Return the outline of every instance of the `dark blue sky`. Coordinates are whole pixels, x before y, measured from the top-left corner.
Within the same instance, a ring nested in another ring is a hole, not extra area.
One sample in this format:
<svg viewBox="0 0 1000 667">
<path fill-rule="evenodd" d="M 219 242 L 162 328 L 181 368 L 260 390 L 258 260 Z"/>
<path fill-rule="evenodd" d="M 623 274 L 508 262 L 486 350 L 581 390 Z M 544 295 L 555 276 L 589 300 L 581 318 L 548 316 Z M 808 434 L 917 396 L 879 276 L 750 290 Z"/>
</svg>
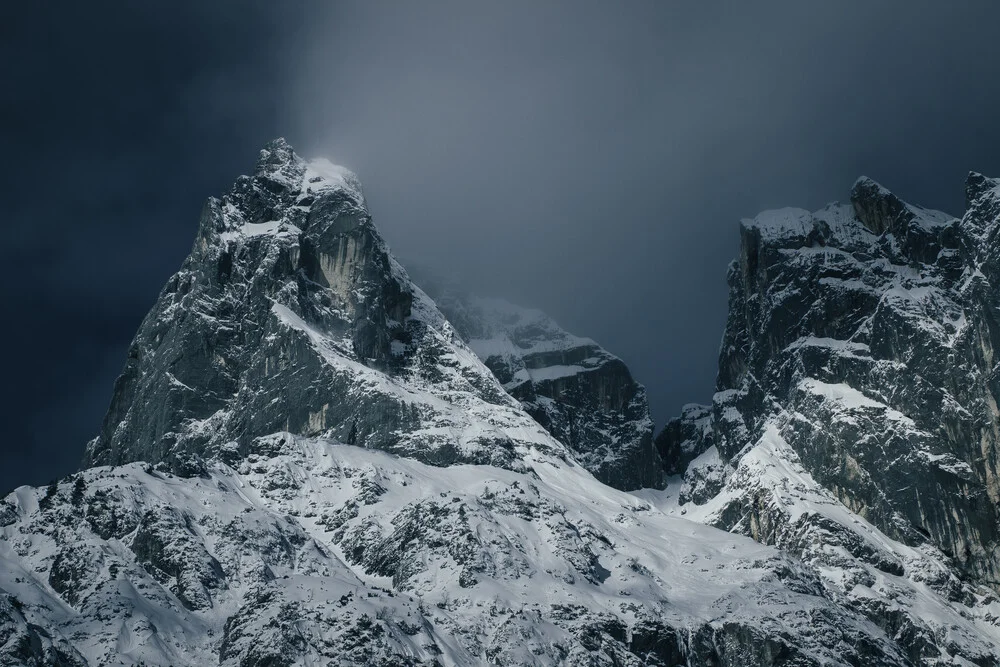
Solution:
<svg viewBox="0 0 1000 667">
<path fill-rule="evenodd" d="M 791 205 L 812 208 L 844 198 L 857 175 L 871 175 L 909 201 L 961 214 L 963 177 L 969 169 L 1000 175 L 1000 40 L 1000 4 L 970 1 L 961 3 L 534 3 L 337 3 L 333 2 L 19 3 L 4 8 L 0 28 L 0 56 L 6 64 L 2 97 L 4 241 L 0 248 L 6 388 L 0 490 L 24 483 L 40 484 L 71 471 L 99 423 L 131 337 L 161 287 L 190 248 L 201 204 L 252 167 L 258 149 L 273 136 L 284 135 L 306 156 L 324 155 L 359 172 L 379 227 L 398 254 L 458 277 L 476 291 L 543 308 L 576 333 L 593 337 L 626 360 L 648 389 L 658 426 L 685 402 L 709 400 L 726 309 L 725 269 L 737 246 L 736 222 L 765 208 Z"/>
</svg>

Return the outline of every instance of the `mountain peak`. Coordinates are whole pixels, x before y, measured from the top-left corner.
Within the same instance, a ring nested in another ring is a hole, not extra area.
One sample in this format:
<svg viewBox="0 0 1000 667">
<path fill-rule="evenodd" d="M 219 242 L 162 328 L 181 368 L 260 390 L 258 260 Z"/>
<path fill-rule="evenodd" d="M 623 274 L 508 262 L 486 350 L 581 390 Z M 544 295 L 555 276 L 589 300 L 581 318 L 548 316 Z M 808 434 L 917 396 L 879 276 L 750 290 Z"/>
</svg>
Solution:
<svg viewBox="0 0 1000 667">
<path fill-rule="evenodd" d="M 405 455 L 431 464 L 486 463 L 514 469 L 524 465 L 524 454 L 531 449 L 565 452 L 562 446 L 531 419 L 462 342 L 432 301 L 414 286 L 375 228 L 354 174 L 325 160 L 304 161 L 280 138 L 263 148 L 254 175 L 239 177 L 228 195 L 208 201 L 194 248 L 179 271 L 168 282 L 135 338 L 99 436 L 87 446 L 86 464 L 190 460 L 191 456 L 239 458 L 260 438 L 279 432 L 325 437 Z"/>
<path fill-rule="evenodd" d="M 997 454 L 995 352 L 1000 342 L 992 329 L 997 303 L 996 222 L 1000 216 L 999 183 L 973 173 L 966 186 L 972 205 L 960 223 L 947 214 L 907 204 L 874 180 L 863 176 L 852 187 L 851 204 L 808 213 L 795 209 L 768 212 L 743 225 L 741 254 L 729 272 L 730 312 L 720 352 L 718 382 L 710 411 L 684 413 L 661 433 L 665 461 L 684 476 L 677 498 L 690 515 L 788 550 L 820 568 L 820 576 L 841 569 L 829 582 L 848 602 L 880 623 L 885 608 L 902 609 L 927 585 L 942 609 L 957 602 L 966 619 L 992 615 L 978 599 L 994 599 L 1000 576 L 999 490 L 995 483 Z M 940 627 L 934 615 L 912 607 L 897 617 L 896 637 L 934 636 Z M 984 649 L 995 666 L 997 625 L 992 616 L 984 625 L 986 641 L 955 651 L 973 663 Z M 892 577 L 892 588 L 880 589 L 885 601 L 873 604 L 872 589 L 851 578 L 870 566 L 875 573 L 868 581 Z"/>
<path fill-rule="evenodd" d="M 856 216 L 866 228 L 875 234 L 892 233 L 908 250 L 918 252 L 920 261 L 927 261 L 934 257 L 921 254 L 928 241 L 928 237 L 937 237 L 941 229 L 954 221 L 953 216 L 943 212 L 924 208 L 906 203 L 889 190 L 869 177 L 862 176 L 855 182 L 851 192 L 851 201 Z"/>
<path fill-rule="evenodd" d="M 259 152 L 258 164 L 257 166 L 259 171 L 263 165 L 274 165 L 302 161 L 284 137 L 277 137 L 266 144 Z"/>
<path fill-rule="evenodd" d="M 305 167 L 305 162 L 283 138 L 278 138 L 269 142 L 260 150 L 254 173 L 255 177 L 279 185 L 291 188 L 297 187 L 301 182 Z"/>
<path fill-rule="evenodd" d="M 306 160 L 299 156 L 291 145 L 283 138 L 279 137 L 269 142 L 260 150 L 253 176 L 239 179 L 234 192 L 238 191 L 247 182 L 253 182 L 272 195 L 288 194 L 294 198 L 295 205 L 308 207 L 315 199 L 315 195 L 335 190 L 342 190 L 352 198 L 358 206 L 365 207 L 361 184 L 356 174 L 344 167 L 335 164 L 324 158 Z"/>
<path fill-rule="evenodd" d="M 0 501 L 0 590 L 0 664 L 112 664 L 499 664 L 994 665 L 1000 637 L 1000 560 L 997 391 L 994 379 L 997 252 L 992 251 L 998 199 L 983 181 L 963 223 L 901 202 L 869 178 L 858 181 L 852 204 L 766 212 L 743 224 L 741 257 L 729 274 L 731 304 L 712 406 L 690 406 L 653 442 L 644 391 L 618 359 L 541 314 L 499 301 L 442 295 L 444 314 L 395 261 L 371 220 L 353 173 L 322 160 L 304 161 L 281 139 L 264 148 L 256 170 L 206 207 L 193 251 L 165 287 L 136 335 L 100 434 L 87 448 L 88 469 L 43 489 L 20 488 Z M 595 475 L 622 488 L 640 487 L 661 463 L 682 482 L 628 494 L 601 484 Z"/>
</svg>

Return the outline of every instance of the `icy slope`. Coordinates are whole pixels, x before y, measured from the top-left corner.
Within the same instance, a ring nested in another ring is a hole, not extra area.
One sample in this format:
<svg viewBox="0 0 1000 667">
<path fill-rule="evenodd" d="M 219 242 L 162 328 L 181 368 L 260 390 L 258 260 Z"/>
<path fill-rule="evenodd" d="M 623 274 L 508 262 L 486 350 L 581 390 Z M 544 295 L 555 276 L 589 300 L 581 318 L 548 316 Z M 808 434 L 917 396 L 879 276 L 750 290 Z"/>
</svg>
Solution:
<svg viewBox="0 0 1000 667">
<path fill-rule="evenodd" d="M 662 486 L 663 472 L 658 453 L 652 442 L 653 430 L 644 387 L 634 380 L 626 364 L 590 339 L 577 336 L 565 331 L 550 317 L 538 310 L 519 307 L 501 299 L 477 297 L 423 268 L 417 271 L 418 280 L 470 347 L 530 415 L 570 449 L 578 461 L 603 482 L 622 489 Z"/>
<path fill-rule="evenodd" d="M 19 614 L 82 656 L 65 664 L 211 664 L 234 665 L 383 664 L 687 664 L 904 665 L 907 661 L 880 628 L 826 598 L 816 578 L 772 548 L 685 520 L 668 518 L 645 502 L 601 484 L 581 468 L 536 452 L 527 457 L 527 474 L 478 464 L 439 468 L 376 451 L 284 434 L 256 439 L 245 457 L 231 466 L 215 463 L 199 477 L 183 478 L 138 464 L 88 469 L 50 491 L 23 487 L 3 501 L 0 587 L 21 602 Z"/>
</svg>

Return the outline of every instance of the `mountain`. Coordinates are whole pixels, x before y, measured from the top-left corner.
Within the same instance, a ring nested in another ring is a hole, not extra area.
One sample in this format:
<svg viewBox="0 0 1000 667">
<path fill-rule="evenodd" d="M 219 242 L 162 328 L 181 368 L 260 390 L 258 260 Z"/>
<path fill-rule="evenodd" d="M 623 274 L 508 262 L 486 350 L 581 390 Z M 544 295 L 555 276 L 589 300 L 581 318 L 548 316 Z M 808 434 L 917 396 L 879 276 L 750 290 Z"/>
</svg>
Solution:
<svg viewBox="0 0 1000 667">
<path fill-rule="evenodd" d="M 498 324 L 487 311 L 449 306 L 454 326 L 393 258 L 373 223 L 356 177 L 324 160 L 306 162 L 281 140 L 265 146 L 253 175 L 239 178 L 230 193 L 207 203 L 190 256 L 165 287 L 137 334 L 99 435 L 87 445 L 83 470 L 46 488 L 20 487 L 0 502 L 0 664 L 23 665 L 467 665 L 998 665 L 1000 607 L 984 565 L 964 564 L 923 533 L 892 532 L 845 482 L 839 487 L 795 447 L 838 447 L 849 426 L 880 448 L 879 433 L 909 434 L 929 423 L 824 387 L 818 398 L 779 411 L 777 401 L 799 397 L 722 388 L 711 408 L 691 408 L 655 442 L 673 476 L 666 487 L 626 491 L 603 484 L 591 471 L 623 470 L 634 478 L 607 478 L 624 487 L 648 478 L 644 412 L 614 414 L 608 386 L 644 408 L 641 388 L 597 345 L 563 332 L 544 316 L 519 312 Z M 791 346 L 745 327 L 768 318 L 760 292 L 779 280 L 809 282 L 812 246 L 768 217 L 744 226 L 744 237 L 757 238 L 752 284 L 734 268 L 734 295 L 719 387 L 769 368 Z M 952 257 L 967 251 L 956 223 L 902 204 L 888 228 L 868 233 L 846 208 L 836 227 L 875 244 L 856 259 L 886 271 L 923 270 L 880 260 L 874 249 L 901 252 L 902 215 L 943 238 L 961 240 Z M 592 440 L 529 413 L 542 398 L 557 402 L 570 424 L 592 405 L 619 440 Z M 504 343 L 489 369 L 464 340 Z M 576 365 L 560 385 L 530 372 Z M 523 369 L 535 399 L 510 382 Z M 960 282 L 963 270 L 955 260 L 938 268 Z M 930 256 L 930 242 L 922 236 L 911 246 Z M 980 264 L 984 282 L 991 274 L 986 251 Z M 862 350 L 846 345 L 844 366 Z M 593 451 L 617 463 L 602 469 Z M 923 387 L 904 374 L 908 390 Z M 976 238 L 991 237 L 985 221 Z"/>
<path fill-rule="evenodd" d="M 202 214 L 193 249 L 179 271 L 166 284 L 131 345 L 100 433 L 87 447 L 84 465 L 120 464 L 133 461 L 168 461 L 179 472 L 206 456 L 235 461 L 247 454 L 256 438 L 280 432 L 329 437 L 345 443 L 399 453 L 439 466 L 460 462 L 519 467 L 523 449 L 559 447 L 511 398 L 462 342 L 429 298 L 412 284 L 375 229 L 356 176 L 323 160 L 305 162 L 280 139 L 263 149 L 254 175 L 239 178 L 226 196 L 208 201 Z"/>
<path fill-rule="evenodd" d="M 853 187 L 850 205 L 834 204 L 814 213 L 796 209 L 773 210 L 741 223 L 741 253 L 729 269 L 730 311 L 720 355 L 717 389 L 711 406 L 692 407 L 657 438 L 661 452 L 683 475 L 672 501 L 683 515 L 778 547 L 810 564 L 831 593 L 897 637 L 914 663 L 996 664 L 998 651 L 996 603 L 1000 582 L 1000 488 L 997 478 L 1000 429 L 995 351 L 999 345 L 997 281 L 1000 277 L 1000 188 L 998 182 L 973 173 L 966 184 L 968 210 L 960 220 L 906 203 L 875 182 L 863 177 Z M 956 614 L 981 626 L 990 640 L 983 644 L 955 626 Z M 926 606 L 934 594 L 951 602 L 951 611 Z"/>
<path fill-rule="evenodd" d="M 564 330 L 551 318 L 539 310 L 519 307 L 502 299 L 478 297 L 425 269 L 419 269 L 419 281 L 463 339 L 502 384 L 506 392 L 517 399 L 528 414 L 570 449 L 576 459 L 602 482 L 626 490 L 663 485 L 663 467 L 653 443 L 653 428 L 644 387 L 634 380 L 626 364 L 590 339 L 579 337 Z"/>
</svg>

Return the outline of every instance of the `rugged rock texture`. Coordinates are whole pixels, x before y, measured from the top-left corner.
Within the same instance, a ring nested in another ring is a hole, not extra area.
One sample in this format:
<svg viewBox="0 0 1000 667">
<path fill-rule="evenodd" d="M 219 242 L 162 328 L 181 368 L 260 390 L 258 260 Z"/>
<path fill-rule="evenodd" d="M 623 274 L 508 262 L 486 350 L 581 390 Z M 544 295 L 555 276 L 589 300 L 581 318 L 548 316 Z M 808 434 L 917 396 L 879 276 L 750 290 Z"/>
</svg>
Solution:
<svg viewBox="0 0 1000 667">
<path fill-rule="evenodd" d="M 996 646 L 955 648 L 945 639 L 950 622 L 919 610 L 923 586 L 963 606 L 962 615 L 975 617 L 1000 587 L 1000 516 L 998 512 L 998 422 L 995 350 L 998 344 L 996 274 L 1000 261 L 997 233 L 1000 192 L 995 181 L 972 174 L 967 185 L 969 208 L 962 220 L 909 205 L 868 178 L 854 185 L 850 205 L 832 205 L 814 213 L 791 208 L 767 212 L 742 223 L 740 257 L 730 266 L 730 313 L 720 355 L 718 385 L 709 417 L 681 417 L 658 440 L 666 459 L 684 462 L 696 455 L 676 496 L 685 515 L 777 545 L 813 565 L 831 591 L 899 637 L 911 660 L 920 663 L 962 658 L 981 664 L 996 664 Z"/>
<path fill-rule="evenodd" d="M 30 667 L 82 667 L 88 663 L 85 658 L 61 637 L 52 635 L 45 629 L 27 621 L 23 613 L 24 605 L 20 600 L 7 594 L 0 594 L 0 664 Z"/>
<path fill-rule="evenodd" d="M 662 467 L 657 449 L 652 445 L 653 429 L 644 387 L 635 381 L 626 365 L 592 340 L 570 334 L 540 310 L 522 308 L 500 299 L 477 297 L 422 269 L 417 275 L 421 284 L 469 346 L 530 415 L 570 449 L 578 461 L 604 483 L 626 490 L 662 486 Z"/>
</svg>

